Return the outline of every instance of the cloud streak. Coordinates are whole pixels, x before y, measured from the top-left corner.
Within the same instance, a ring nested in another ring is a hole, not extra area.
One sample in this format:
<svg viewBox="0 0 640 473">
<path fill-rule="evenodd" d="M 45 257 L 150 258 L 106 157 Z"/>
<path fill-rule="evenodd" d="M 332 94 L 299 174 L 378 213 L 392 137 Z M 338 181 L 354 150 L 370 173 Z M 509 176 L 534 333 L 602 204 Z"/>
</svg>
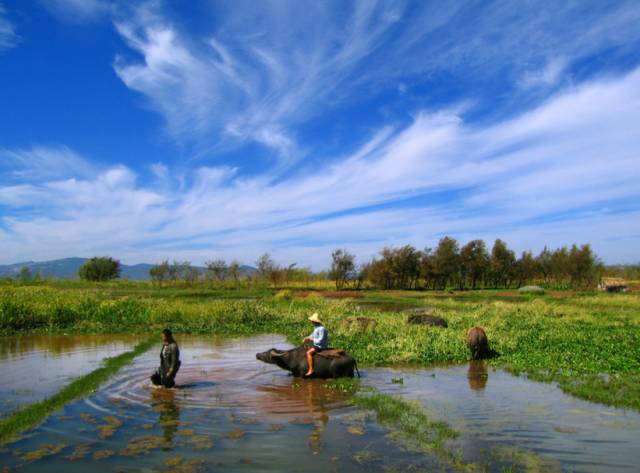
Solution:
<svg viewBox="0 0 640 473">
<path fill-rule="evenodd" d="M 144 186 L 134 171 L 125 165 L 83 174 L 82 158 L 65 148 L 3 151 L 4 156 L 11 156 L 13 183 L 0 185 L 0 206 L 6 210 L 0 222 L 0 243 L 12 260 L 109 252 L 131 262 L 181 256 L 199 263 L 215 255 L 251 262 L 263 251 L 272 251 L 277 257 L 322 269 L 333 246 L 348 246 L 365 258 L 383 245 L 409 243 L 420 246 L 434 243 L 445 233 L 464 239 L 505 237 L 519 249 L 539 249 L 541 245 L 589 241 L 608 260 L 620 261 L 638 254 L 609 244 L 612 238 L 627 238 L 635 248 L 640 241 L 640 187 L 640 135 L 633 130 L 640 121 L 640 69 L 622 76 L 613 76 L 566 89 L 531 110 L 500 122 L 481 126 L 468 122 L 454 109 L 419 112 L 411 124 L 400 128 L 382 127 L 369 141 L 346 156 L 330 156 L 312 173 L 302 170 L 275 182 L 270 175 L 247 177 L 231 166 L 199 167 L 180 182 L 166 165 L 157 164 L 148 172 L 164 181 L 165 186 Z M 56 152 L 74 165 L 59 164 L 61 168 L 77 170 L 74 177 L 40 165 L 42 174 L 35 180 L 24 156 L 53 156 Z"/>
<path fill-rule="evenodd" d="M 388 88 L 396 90 L 399 80 L 418 84 L 437 74 L 473 77 L 479 82 L 492 80 L 496 75 L 505 75 L 505 64 L 509 64 L 507 79 L 511 76 L 513 95 L 541 87 L 548 88 L 559 83 L 572 63 L 609 48 L 630 48 L 640 45 L 640 34 L 637 27 L 640 13 L 632 2 L 588 2 L 564 5 L 523 2 L 518 6 L 501 2 L 482 2 L 482 8 L 443 2 L 391 2 L 364 1 L 347 4 L 343 2 L 243 2 L 216 15 L 215 26 L 195 35 L 187 31 L 176 18 L 167 16 L 160 2 L 146 3 L 135 10 L 123 9 L 114 24 L 127 45 L 142 59 L 122 55 L 115 60 L 115 71 L 128 87 L 142 94 L 165 119 L 172 135 L 182 141 L 198 141 L 203 148 L 255 141 L 277 152 L 286 165 L 305 155 L 295 137 L 298 126 L 344 104 L 372 97 Z"/>
<path fill-rule="evenodd" d="M 13 24 L 7 17 L 7 11 L 5 7 L 0 2 L 0 52 L 10 49 L 17 46 L 21 42 L 21 37 L 16 33 L 15 28 Z"/>
</svg>

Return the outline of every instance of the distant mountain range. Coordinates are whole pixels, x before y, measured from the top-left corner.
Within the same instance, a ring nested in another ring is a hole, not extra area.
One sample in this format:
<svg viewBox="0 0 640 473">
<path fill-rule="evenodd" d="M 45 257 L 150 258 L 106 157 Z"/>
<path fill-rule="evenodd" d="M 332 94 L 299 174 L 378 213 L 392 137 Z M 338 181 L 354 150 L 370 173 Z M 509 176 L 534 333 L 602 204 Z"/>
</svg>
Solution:
<svg viewBox="0 0 640 473">
<path fill-rule="evenodd" d="M 0 277 L 8 277 L 12 278 L 16 277 L 22 268 L 26 267 L 30 269 L 32 275 L 40 274 L 41 278 L 60 279 L 78 279 L 78 270 L 89 258 L 72 257 L 68 258 L 39 262 L 29 261 L 6 265 L 0 265 Z M 145 263 L 133 265 L 121 264 L 121 274 L 120 279 L 139 280 L 150 280 L 149 271 L 154 265 Z M 251 266 L 243 265 L 241 269 L 243 276 L 252 274 L 257 270 Z M 206 268 L 198 266 L 193 267 L 203 272 Z"/>
</svg>

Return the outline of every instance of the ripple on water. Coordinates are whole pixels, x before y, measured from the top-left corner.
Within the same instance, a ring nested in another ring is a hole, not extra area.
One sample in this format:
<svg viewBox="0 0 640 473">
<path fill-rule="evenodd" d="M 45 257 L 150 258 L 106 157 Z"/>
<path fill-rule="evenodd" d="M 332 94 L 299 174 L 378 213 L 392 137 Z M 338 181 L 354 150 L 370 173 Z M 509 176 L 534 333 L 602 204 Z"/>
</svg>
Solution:
<svg viewBox="0 0 640 473">
<path fill-rule="evenodd" d="M 400 471 L 410 468 L 443 469 L 438 459 L 399 450 L 391 445 L 382 429 L 363 413 L 350 406 L 346 392 L 325 388 L 325 381 L 293 379 L 278 368 L 255 360 L 255 353 L 273 347 L 287 348 L 283 337 L 266 336 L 235 340 L 199 337 L 179 338 L 183 363 L 175 389 L 152 389 L 148 378 L 158 364 L 159 347 L 138 358 L 90 398 L 71 404 L 18 445 L 19 455 L 12 457 L 28 470 L 47 464 L 55 472 L 72 463 L 80 471 L 90 463 L 92 470 L 179 468 L 196 470 L 214 467 L 225 470 L 250 471 L 264 470 L 297 471 L 302 463 L 308 471 L 344 470 L 365 472 L 389 468 Z M 385 392 L 420 400 L 435 420 L 446 420 L 462 433 L 453 445 L 460 446 L 464 462 L 485 458 L 493 466 L 486 471 L 500 471 L 501 465 L 515 461 L 538 468 L 542 460 L 525 452 L 532 449 L 545 460 L 552 460 L 573 471 L 638 471 L 640 462 L 635 454 L 639 450 L 640 416 L 579 401 L 561 393 L 555 386 L 540 384 L 474 363 L 470 365 L 427 369 L 367 369 L 363 382 Z M 0 462 L 9 455 L 0 451 Z"/>
</svg>

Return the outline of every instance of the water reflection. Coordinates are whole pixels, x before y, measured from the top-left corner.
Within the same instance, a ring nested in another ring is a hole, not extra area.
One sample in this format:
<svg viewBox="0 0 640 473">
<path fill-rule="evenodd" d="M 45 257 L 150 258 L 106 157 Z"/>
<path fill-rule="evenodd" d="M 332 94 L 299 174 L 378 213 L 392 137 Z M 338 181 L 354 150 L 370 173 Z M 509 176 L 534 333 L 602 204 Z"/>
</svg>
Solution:
<svg viewBox="0 0 640 473">
<path fill-rule="evenodd" d="M 486 387 L 488 379 L 488 371 L 487 367 L 483 361 L 479 360 L 474 360 L 469 363 L 467 374 L 468 383 L 471 390 L 476 391 L 484 391 Z"/>
<path fill-rule="evenodd" d="M 76 354 L 80 352 L 93 351 L 97 349 L 108 349 L 116 346 L 120 348 L 125 344 L 128 346 L 136 343 L 140 337 L 128 335 L 26 335 L 24 336 L 8 336 L 0 338 L 0 362 L 19 358 L 32 356 L 37 353 L 48 354 L 56 356 Z"/>
<path fill-rule="evenodd" d="M 38 401 L 54 393 L 77 376 L 87 373 L 98 367 L 104 358 L 114 356 L 131 348 L 138 341 L 137 337 L 125 335 L 76 335 L 72 336 L 58 335 L 31 335 L 27 336 L 9 336 L 0 338 L 0 369 L 3 375 L 3 382 L 0 386 L 0 418 L 23 405 Z"/>
<path fill-rule="evenodd" d="M 173 444 L 174 438 L 180 424 L 180 409 L 179 405 L 176 401 L 176 390 L 172 389 L 159 389 L 150 389 L 151 395 L 150 404 L 155 411 L 159 412 L 159 417 L 158 422 L 163 432 L 163 436 L 166 445 L 162 450 L 170 450 Z"/>
<path fill-rule="evenodd" d="M 325 381 L 319 380 L 310 380 L 302 381 L 290 378 L 291 382 L 277 385 L 258 386 L 257 391 L 268 395 L 264 399 L 266 411 L 273 414 L 289 414 L 293 411 L 307 414 L 303 418 L 294 420 L 303 423 L 308 423 L 314 426 L 308 438 L 308 445 L 313 454 L 321 453 L 324 445 L 322 437 L 330 420 L 330 412 L 340 406 L 346 405 L 349 396 L 340 390 L 330 389 Z"/>
<path fill-rule="evenodd" d="M 183 364 L 174 390 L 149 388 L 148 374 L 158 361 L 155 349 L 138 358 L 90 398 L 65 406 L 64 416 L 54 416 L 15 447 L 25 452 L 36 451 L 44 444 L 68 444 L 59 458 L 50 457 L 26 466 L 25 471 L 70 471 L 68 459 L 78 445 L 91 443 L 93 449 L 117 452 L 96 466 L 90 462 L 91 455 L 76 460 L 73 471 L 153 471 L 173 465 L 195 465 L 204 459 L 215 461 L 217 471 L 347 471 L 351 472 L 390 471 L 456 471 L 450 464 L 443 466 L 435 455 L 414 454 L 397 448 L 378 424 L 351 405 L 348 393 L 328 387 L 324 381 L 295 379 L 276 367 L 255 361 L 255 353 L 276 346 L 285 349 L 288 345 L 282 337 L 265 336 L 242 339 L 224 339 L 208 337 L 181 337 Z M 528 462 L 531 471 L 539 471 L 540 459 L 559 462 L 569 471 L 605 471 L 634 472 L 640 470 L 640 459 L 636 458 L 640 443 L 640 415 L 584 402 L 567 396 L 552 384 L 541 384 L 494 369 L 479 361 L 471 364 L 428 369 L 367 369 L 361 383 L 386 392 L 422 402 L 433 420 L 444 420 L 461 433 L 454 443 L 463 463 L 476 463 L 480 471 L 521 471 L 510 464 Z M 123 421 L 113 436 L 99 437 L 112 417 Z M 16 465 L 16 459 L 0 451 L 0 464 Z M 90 424 L 82 420 L 84 412 L 96 421 Z"/>
</svg>

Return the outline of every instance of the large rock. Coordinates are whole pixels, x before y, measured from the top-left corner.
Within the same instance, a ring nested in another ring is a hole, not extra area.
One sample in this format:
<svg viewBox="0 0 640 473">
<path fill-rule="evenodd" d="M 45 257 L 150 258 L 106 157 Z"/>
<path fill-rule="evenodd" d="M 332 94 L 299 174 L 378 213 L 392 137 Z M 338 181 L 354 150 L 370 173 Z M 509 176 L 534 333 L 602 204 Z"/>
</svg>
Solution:
<svg viewBox="0 0 640 473">
<path fill-rule="evenodd" d="M 373 329 L 377 324 L 377 321 L 373 318 L 361 316 L 355 317 L 349 317 L 345 319 L 343 323 L 347 329 L 352 330 L 361 331 L 365 331 L 369 329 Z"/>
<path fill-rule="evenodd" d="M 518 289 L 518 292 L 522 293 L 531 294 L 544 294 L 545 290 L 541 287 L 537 286 L 525 286 Z"/>
<path fill-rule="evenodd" d="M 448 324 L 446 320 L 440 317 L 432 315 L 425 315 L 418 313 L 409 315 L 407 322 L 411 324 L 422 325 L 427 325 L 443 327 L 448 327 Z"/>
</svg>

